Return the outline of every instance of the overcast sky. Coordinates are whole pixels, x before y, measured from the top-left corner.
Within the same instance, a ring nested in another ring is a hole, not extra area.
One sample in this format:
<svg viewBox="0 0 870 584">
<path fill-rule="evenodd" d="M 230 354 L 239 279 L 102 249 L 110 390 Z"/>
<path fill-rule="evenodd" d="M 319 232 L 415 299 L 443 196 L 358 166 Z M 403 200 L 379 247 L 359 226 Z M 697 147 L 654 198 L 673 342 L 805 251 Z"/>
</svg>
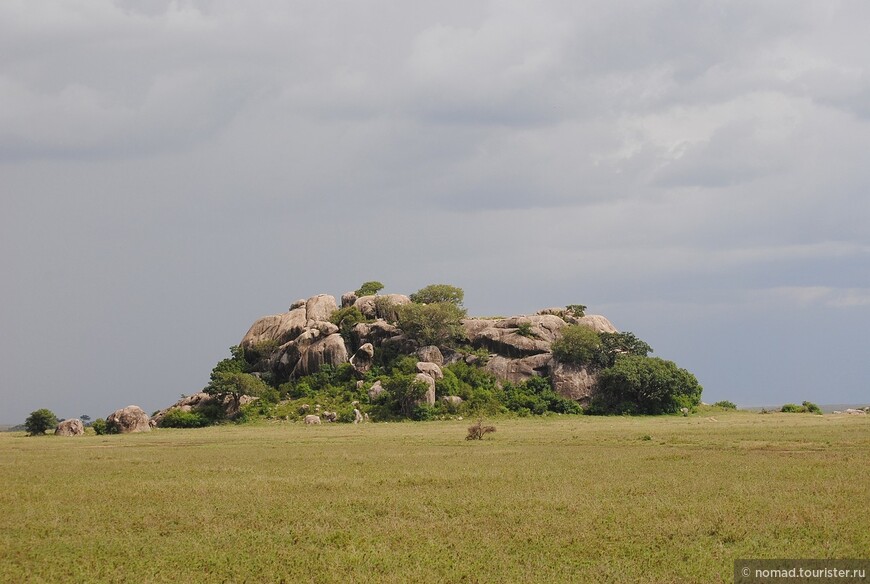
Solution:
<svg viewBox="0 0 870 584">
<path fill-rule="evenodd" d="M 312 1 L 2 0 L 0 16 L 0 423 L 19 423 L 33 410 L 46 406 L 62 417 L 101 416 L 132 403 L 152 412 L 204 387 L 212 367 L 261 315 L 283 312 L 293 300 L 323 292 L 338 295 L 374 278 L 386 284 L 385 292 L 410 293 L 431 282 L 462 286 L 472 315 L 519 314 L 579 302 L 650 343 L 656 354 L 696 373 L 708 402 L 727 398 L 741 405 L 771 405 L 808 399 L 820 403 L 868 403 L 870 392 L 870 2 L 585 1 L 507 2 Z"/>
</svg>

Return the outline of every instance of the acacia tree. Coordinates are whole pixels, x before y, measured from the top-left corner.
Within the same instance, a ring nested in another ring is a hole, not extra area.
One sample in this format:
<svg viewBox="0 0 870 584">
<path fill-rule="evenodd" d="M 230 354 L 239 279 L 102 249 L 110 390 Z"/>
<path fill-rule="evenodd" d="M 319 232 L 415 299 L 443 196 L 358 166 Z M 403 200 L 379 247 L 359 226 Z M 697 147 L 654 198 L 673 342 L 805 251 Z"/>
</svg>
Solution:
<svg viewBox="0 0 870 584">
<path fill-rule="evenodd" d="M 30 436 L 35 436 L 44 435 L 46 431 L 57 426 L 58 420 L 55 414 L 47 409 L 43 408 L 32 412 L 25 421 L 25 428 Z"/>
<path fill-rule="evenodd" d="M 359 289 L 355 291 L 355 295 L 358 297 L 373 295 L 384 288 L 384 284 L 378 281 L 368 281 L 361 284 Z"/>
<path fill-rule="evenodd" d="M 464 291 L 460 288 L 451 285 L 443 284 L 431 284 L 410 295 L 411 302 L 422 304 L 450 303 L 460 307 L 464 299 Z"/>
<path fill-rule="evenodd" d="M 247 372 L 249 366 L 244 357 L 242 349 L 238 346 L 230 347 L 231 357 L 222 360 L 214 367 L 210 376 L 210 382 L 203 391 L 208 394 L 219 397 L 229 396 L 233 399 L 234 409 L 238 410 L 242 395 L 255 396 L 260 396 L 268 391 L 269 386 L 259 378 Z"/>
<path fill-rule="evenodd" d="M 461 321 L 466 315 L 466 311 L 456 304 L 449 302 L 438 302 L 430 304 L 421 304 L 413 303 L 397 306 L 398 325 L 407 336 L 421 345 L 451 346 L 463 337 L 464 331 Z"/>
</svg>

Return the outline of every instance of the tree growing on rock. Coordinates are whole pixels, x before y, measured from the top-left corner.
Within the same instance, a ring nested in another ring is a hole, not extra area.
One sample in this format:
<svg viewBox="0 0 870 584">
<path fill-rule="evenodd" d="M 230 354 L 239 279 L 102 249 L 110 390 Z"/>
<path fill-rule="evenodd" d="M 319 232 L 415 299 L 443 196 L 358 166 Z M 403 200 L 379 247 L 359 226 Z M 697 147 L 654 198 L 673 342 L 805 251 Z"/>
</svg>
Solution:
<svg viewBox="0 0 870 584">
<path fill-rule="evenodd" d="M 407 337 L 422 346 L 450 346 L 454 345 L 463 338 L 464 332 L 461 321 L 466 315 L 466 311 L 453 302 L 437 302 L 429 304 L 420 304 L 413 302 L 409 304 L 397 306 L 398 325 Z"/>
<path fill-rule="evenodd" d="M 256 397 L 268 393 L 271 388 L 260 378 L 247 372 L 249 367 L 242 350 L 239 346 L 230 347 L 231 357 L 219 361 L 212 371 L 209 384 L 202 390 L 207 394 L 221 398 L 229 396 L 233 399 L 233 409 L 238 410 L 242 396 L 246 395 Z"/>
<path fill-rule="evenodd" d="M 358 297 L 373 295 L 375 294 L 384 288 L 384 284 L 378 281 L 369 281 L 363 283 L 358 290 L 356 290 L 354 294 Z"/>
<path fill-rule="evenodd" d="M 602 348 L 602 341 L 598 334 L 590 327 L 583 325 L 568 325 L 562 328 L 560 337 L 553 342 L 551 350 L 555 359 L 560 362 L 578 365 L 587 365 L 593 363 L 595 357 Z"/>
<path fill-rule="evenodd" d="M 24 425 L 26 430 L 30 436 L 37 436 L 44 435 L 46 431 L 55 427 L 59 423 L 57 417 L 52 411 L 45 408 L 41 408 L 31 413 L 26 420 Z"/>
<path fill-rule="evenodd" d="M 408 296 L 413 303 L 424 304 L 449 303 L 458 306 L 462 305 L 464 298 L 464 291 L 460 288 L 451 285 L 443 284 L 431 284 Z"/>
</svg>

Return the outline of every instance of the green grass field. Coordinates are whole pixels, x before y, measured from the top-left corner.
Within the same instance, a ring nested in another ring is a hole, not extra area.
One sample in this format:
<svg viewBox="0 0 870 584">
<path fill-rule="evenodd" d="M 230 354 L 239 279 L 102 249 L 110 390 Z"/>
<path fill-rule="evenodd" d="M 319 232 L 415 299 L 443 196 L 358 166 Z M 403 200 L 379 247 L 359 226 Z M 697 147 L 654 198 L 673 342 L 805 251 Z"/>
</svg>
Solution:
<svg viewBox="0 0 870 584">
<path fill-rule="evenodd" d="M 735 558 L 870 558 L 870 417 L 710 412 L 690 417 L 627 418 L 559 417 L 494 421 L 498 431 L 482 442 L 464 441 L 468 421 L 306 427 L 299 424 L 236 426 L 79 438 L 0 436 L 0 582 L 21 582 L 731 582 Z"/>
</svg>

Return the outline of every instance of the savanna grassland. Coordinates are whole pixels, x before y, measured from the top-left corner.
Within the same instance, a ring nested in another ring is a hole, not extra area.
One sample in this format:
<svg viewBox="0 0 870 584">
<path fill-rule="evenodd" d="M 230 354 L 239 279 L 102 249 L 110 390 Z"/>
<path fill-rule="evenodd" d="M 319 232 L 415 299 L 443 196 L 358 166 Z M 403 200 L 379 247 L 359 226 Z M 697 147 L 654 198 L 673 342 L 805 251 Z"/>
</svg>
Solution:
<svg viewBox="0 0 870 584">
<path fill-rule="evenodd" d="M 468 421 L 318 426 L 291 424 L 236 426 L 77 438 L 0 435 L 0 581 L 12 582 L 731 582 L 735 558 L 866 558 L 870 552 L 870 420 L 866 417 L 708 412 L 688 417 L 608 417 L 558 416 L 494 421 L 498 431 L 483 441 L 464 441 Z"/>
</svg>

